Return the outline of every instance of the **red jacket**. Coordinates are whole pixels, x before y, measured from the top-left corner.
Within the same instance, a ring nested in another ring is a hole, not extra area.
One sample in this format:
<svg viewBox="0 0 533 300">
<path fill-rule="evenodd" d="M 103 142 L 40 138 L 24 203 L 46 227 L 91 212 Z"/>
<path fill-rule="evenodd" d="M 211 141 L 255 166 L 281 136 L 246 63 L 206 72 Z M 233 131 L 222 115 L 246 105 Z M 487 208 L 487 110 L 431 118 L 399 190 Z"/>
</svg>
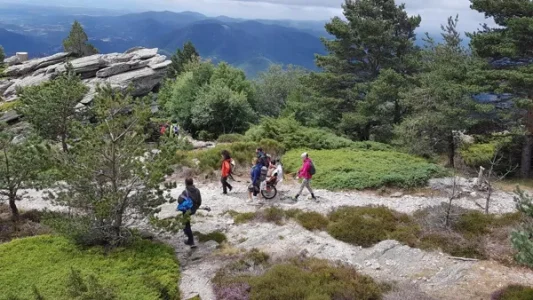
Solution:
<svg viewBox="0 0 533 300">
<path fill-rule="evenodd" d="M 221 173 L 222 171 L 222 177 L 228 177 L 230 175 L 231 171 L 231 159 L 227 159 L 223 161 L 222 164 Z"/>
<path fill-rule="evenodd" d="M 299 170 L 298 175 L 300 178 L 311 179 L 312 179 L 312 175 L 310 173 L 311 165 L 312 163 L 311 159 L 307 158 L 306 158 L 303 163 L 302 168 Z"/>
</svg>

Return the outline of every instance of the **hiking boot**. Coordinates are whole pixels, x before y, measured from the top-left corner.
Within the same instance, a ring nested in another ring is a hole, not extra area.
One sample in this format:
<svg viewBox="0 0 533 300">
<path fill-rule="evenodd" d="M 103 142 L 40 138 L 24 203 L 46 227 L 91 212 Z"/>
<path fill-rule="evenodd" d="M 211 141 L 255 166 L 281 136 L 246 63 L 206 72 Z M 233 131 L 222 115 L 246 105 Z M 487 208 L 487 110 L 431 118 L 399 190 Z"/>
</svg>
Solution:
<svg viewBox="0 0 533 300">
<path fill-rule="evenodd" d="M 186 240 L 185 239 L 184 244 L 192 247 L 195 247 L 195 245 L 194 241 Z"/>
<path fill-rule="evenodd" d="M 299 195 L 298 194 L 292 198 L 291 199 L 295 202 L 299 201 L 298 200 Z"/>
<path fill-rule="evenodd" d="M 229 188 L 228 186 L 229 192 L 231 192 L 233 188 L 230 186 Z"/>
<path fill-rule="evenodd" d="M 317 201 L 317 199 L 313 193 L 311 195 L 311 199 Z"/>
</svg>

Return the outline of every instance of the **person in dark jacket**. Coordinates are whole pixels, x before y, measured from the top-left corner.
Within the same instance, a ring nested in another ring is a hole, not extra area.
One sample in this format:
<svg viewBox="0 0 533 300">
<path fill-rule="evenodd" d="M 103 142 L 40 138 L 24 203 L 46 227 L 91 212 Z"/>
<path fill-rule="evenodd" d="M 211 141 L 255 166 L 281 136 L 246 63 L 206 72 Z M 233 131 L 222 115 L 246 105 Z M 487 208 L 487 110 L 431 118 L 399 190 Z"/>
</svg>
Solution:
<svg viewBox="0 0 533 300">
<path fill-rule="evenodd" d="M 190 220 L 190 216 L 194 215 L 201 205 L 202 203 L 201 193 L 200 193 L 199 189 L 194 186 L 194 182 L 192 178 L 187 178 L 185 181 L 186 188 L 180 195 L 178 199 L 178 203 L 181 204 L 187 197 L 192 199 L 193 204 L 193 208 L 189 211 L 184 213 L 184 217 L 188 219 L 185 224 L 184 232 L 187 237 L 185 244 L 195 248 L 193 233 L 191 227 Z M 190 213 L 190 215 L 188 216 L 185 215 Z"/>
<path fill-rule="evenodd" d="M 231 174 L 231 157 L 229 151 L 225 150 L 223 150 L 221 154 L 223 160 L 221 170 L 221 181 L 223 189 L 223 194 L 226 195 L 228 191 L 232 191 L 232 187 L 228 182 L 228 178 Z"/>
<path fill-rule="evenodd" d="M 254 198 L 255 197 L 259 194 L 260 190 L 260 183 L 261 171 L 262 165 L 259 159 L 255 159 L 254 161 L 255 165 L 252 168 L 250 174 L 251 183 L 248 189 L 249 193 L 249 202 L 253 202 L 252 194 Z"/>
<path fill-rule="evenodd" d="M 256 151 L 256 156 L 258 159 L 262 167 L 263 166 L 268 167 L 268 164 L 266 163 L 267 159 L 266 154 L 264 153 L 262 148 L 257 148 Z"/>
</svg>

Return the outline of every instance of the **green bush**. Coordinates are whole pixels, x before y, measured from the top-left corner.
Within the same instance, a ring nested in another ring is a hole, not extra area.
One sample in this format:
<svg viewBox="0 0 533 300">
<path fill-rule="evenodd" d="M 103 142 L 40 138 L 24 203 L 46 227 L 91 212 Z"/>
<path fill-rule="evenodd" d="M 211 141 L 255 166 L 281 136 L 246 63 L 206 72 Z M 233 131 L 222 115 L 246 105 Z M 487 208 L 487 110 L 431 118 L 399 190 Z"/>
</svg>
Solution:
<svg viewBox="0 0 533 300">
<path fill-rule="evenodd" d="M 187 156 L 187 160 L 196 159 L 199 161 L 199 167 L 201 171 L 210 171 L 219 169 L 222 161 L 221 154 L 221 150 L 228 150 L 233 159 L 240 165 L 248 166 L 251 165 L 252 159 L 256 157 L 255 151 L 258 147 L 262 147 L 265 152 L 275 157 L 280 156 L 283 152 L 283 146 L 277 142 L 272 140 L 263 140 L 257 143 L 253 142 L 240 142 L 223 145 L 217 145 L 216 147 L 204 150 L 189 152 Z M 176 154 L 180 156 L 180 153 Z"/>
<path fill-rule="evenodd" d="M 440 250 L 453 256 L 481 259 L 485 259 L 487 258 L 484 252 L 483 245 L 481 237 L 474 237 L 466 238 L 457 233 L 441 231 L 425 235 L 422 235 L 416 247 L 427 250 Z"/>
<path fill-rule="evenodd" d="M 234 223 L 237 224 L 242 224 L 247 223 L 252 221 L 256 218 L 256 214 L 255 212 L 251 212 L 241 213 L 231 210 L 226 212 L 227 213 L 234 219 Z"/>
<path fill-rule="evenodd" d="M 356 270 L 348 267 L 334 264 L 327 261 L 314 259 L 303 260 L 299 259 L 294 259 L 270 267 L 266 272 L 245 272 L 251 268 L 236 270 L 221 270 L 215 278 L 215 292 L 218 299 L 243 299 L 260 300 L 283 299 L 344 299 L 377 300 L 382 298 L 382 287 L 375 283 L 370 277 L 358 274 Z M 254 276 L 258 273 L 263 275 Z"/>
<path fill-rule="evenodd" d="M 460 150 L 460 154 L 464 162 L 469 166 L 476 168 L 480 166 L 485 166 L 490 163 L 494 156 L 496 149 L 497 143 L 485 143 L 483 144 L 474 144 L 467 146 L 469 147 L 464 147 Z"/>
<path fill-rule="evenodd" d="M 533 287 L 528 287 L 517 285 L 511 285 L 503 289 L 497 291 L 492 294 L 491 300 L 529 300 L 533 299 Z"/>
<path fill-rule="evenodd" d="M 259 125 L 252 126 L 244 135 L 251 140 L 255 141 L 259 141 L 266 138 L 275 140 L 281 143 L 288 149 L 300 148 L 321 149 L 333 149 L 346 148 L 352 146 L 354 142 L 346 138 L 340 137 L 329 131 L 321 129 L 305 127 L 292 118 L 281 118 L 277 119 L 271 118 L 263 118 Z"/>
<path fill-rule="evenodd" d="M 220 136 L 219 136 L 217 140 L 218 143 L 227 143 L 244 142 L 246 139 L 244 135 L 240 134 L 224 134 Z"/>
<path fill-rule="evenodd" d="M 423 159 L 402 153 L 389 151 L 369 151 L 344 149 L 334 150 L 323 150 L 309 151 L 305 149 L 296 149 L 286 153 L 283 159 L 284 166 L 287 172 L 295 172 L 300 168 L 302 163 L 300 155 L 304 152 L 308 152 L 316 167 L 316 173 L 313 177 L 313 186 L 333 190 L 378 188 L 384 186 L 407 188 L 425 185 L 430 178 L 442 175 L 444 171 L 441 167 L 429 163 Z"/>
<path fill-rule="evenodd" d="M 492 223 L 495 218 L 493 215 L 487 215 L 481 212 L 477 211 L 472 211 L 461 215 L 457 223 L 453 224 L 453 229 L 458 232 L 462 233 L 466 235 L 475 236 L 486 234 L 490 232 L 490 227 Z"/>
<path fill-rule="evenodd" d="M 214 241 L 220 244 L 228 240 L 225 234 L 219 231 L 214 231 L 207 234 L 203 234 L 199 232 L 195 232 L 194 234 L 198 237 L 199 242 L 203 242 L 202 243 L 210 241 Z"/>
<path fill-rule="evenodd" d="M 71 267 L 75 267 L 83 276 L 88 278 L 92 276 L 101 287 L 112 287 L 117 299 L 160 299 L 163 295 L 169 299 L 179 299 L 179 293 L 177 285 L 179 278 L 179 267 L 173 249 L 167 246 L 146 241 L 136 241 L 130 248 L 120 248 L 110 251 L 97 247 L 84 250 L 78 248 L 66 238 L 57 236 L 39 236 L 16 240 L 0 245 L 0 279 L 3 295 L 15 295 L 23 299 L 33 299 L 34 292 L 33 285 L 37 289 L 44 299 L 74 299 L 69 292 L 68 278 L 71 274 Z"/>
<path fill-rule="evenodd" d="M 411 219 L 408 215 L 398 213 L 385 207 L 342 207 L 329 214 L 329 220 L 328 233 L 335 238 L 348 243 L 364 247 L 369 247 L 381 241 L 389 239 L 396 240 L 411 246 L 416 245 L 419 228 Z"/>
<path fill-rule="evenodd" d="M 296 219 L 299 224 L 306 229 L 311 231 L 314 230 L 325 230 L 328 226 L 329 222 L 328 218 L 321 214 L 316 212 L 303 212 L 297 215 L 296 214 Z"/>
</svg>

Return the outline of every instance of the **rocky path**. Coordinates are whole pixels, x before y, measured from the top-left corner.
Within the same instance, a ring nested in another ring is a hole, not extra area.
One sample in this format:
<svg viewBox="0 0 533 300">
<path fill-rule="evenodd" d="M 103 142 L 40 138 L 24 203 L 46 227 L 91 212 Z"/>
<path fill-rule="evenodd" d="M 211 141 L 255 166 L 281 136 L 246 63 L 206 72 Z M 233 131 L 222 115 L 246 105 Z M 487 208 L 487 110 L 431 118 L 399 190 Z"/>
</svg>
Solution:
<svg viewBox="0 0 533 300">
<path fill-rule="evenodd" d="M 488 299 L 491 292 L 511 283 L 526 284 L 533 282 L 533 271 L 506 267 L 498 263 L 486 261 L 461 261 L 439 252 L 428 252 L 404 246 L 395 241 L 384 241 L 370 248 L 364 249 L 336 240 L 324 232 L 311 232 L 292 222 L 279 226 L 267 223 L 256 223 L 235 225 L 232 218 L 223 212 L 230 210 L 241 212 L 250 212 L 258 210 L 261 206 L 246 204 L 246 183 L 235 183 L 234 191 L 228 196 L 222 195 L 218 183 L 200 183 L 204 204 L 212 208 L 211 212 L 200 212 L 193 220 L 193 231 L 207 233 L 217 230 L 224 232 L 234 247 L 248 250 L 257 248 L 275 257 L 283 257 L 303 254 L 313 257 L 341 262 L 351 265 L 378 280 L 418 285 L 420 290 L 437 299 Z M 320 190 L 315 193 L 319 196 L 319 203 L 303 198 L 300 202 L 294 203 L 287 199 L 290 191 L 294 191 L 297 187 L 291 183 L 285 183 L 280 192 L 281 198 L 265 203 L 264 207 L 271 205 L 286 209 L 296 208 L 304 210 L 326 213 L 337 207 L 346 206 L 383 205 L 400 212 L 411 213 L 419 209 L 436 205 L 448 199 L 445 197 L 402 196 L 390 197 L 382 197 L 368 192 L 333 192 Z M 173 236 L 166 236 L 167 242 L 174 246 L 182 267 L 182 276 L 180 288 L 186 300 L 199 294 L 202 300 L 215 299 L 210 280 L 226 261 L 215 255 L 217 243 L 209 242 L 201 245 L 194 251 L 183 245 L 183 234 Z M 490 212 L 497 213 L 510 212 L 514 210 L 513 196 L 499 191 L 494 197 Z M 472 209 L 480 209 L 474 202 L 483 203 L 475 194 L 469 197 L 457 200 L 453 204 Z M 22 208 L 42 208 L 46 207 L 35 193 L 33 199 L 20 202 Z M 162 206 L 160 217 L 164 218 L 176 215 L 175 204 Z M 431 184 L 445 189 L 446 183 L 441 180 Z M 171 192 L 177 197 L 183 186 L 179 186 Z"/>
</svg>

